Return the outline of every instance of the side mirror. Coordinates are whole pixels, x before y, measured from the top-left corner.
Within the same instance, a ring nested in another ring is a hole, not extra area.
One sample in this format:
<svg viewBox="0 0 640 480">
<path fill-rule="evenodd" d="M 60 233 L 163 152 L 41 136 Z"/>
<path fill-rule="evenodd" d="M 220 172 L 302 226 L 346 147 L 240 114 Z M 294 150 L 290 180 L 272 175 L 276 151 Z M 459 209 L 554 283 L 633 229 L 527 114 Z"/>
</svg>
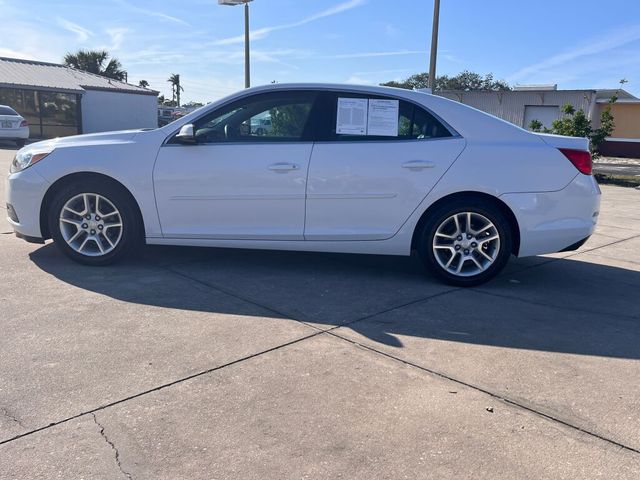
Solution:
<svg viewBox="0 0 640 480">
<path fill-rule="evenodd" d="M 183 144 L 196 144 L 196 139 L 194 129 L 194 124 L 187 124 L 182 126 L 179 132 L 175 137 L 177 141 Z"/>
</svg>

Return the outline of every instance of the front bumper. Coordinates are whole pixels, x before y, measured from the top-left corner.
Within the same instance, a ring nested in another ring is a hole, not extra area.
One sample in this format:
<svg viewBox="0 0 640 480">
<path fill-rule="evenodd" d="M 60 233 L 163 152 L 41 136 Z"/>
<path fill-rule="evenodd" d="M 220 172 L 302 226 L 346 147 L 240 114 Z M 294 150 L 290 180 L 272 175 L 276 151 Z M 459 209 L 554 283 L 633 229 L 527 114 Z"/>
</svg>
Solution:
<svg viewBox="0 0 640 480">
<path fill-rule="evenodd" d="M 8 216 L 7 221 L 11 225 L 18 236 L 22 238 L 27 237 L 37 239 L 42 239 L 42 234 L 40 226 L 40 211 L 43 199 L 46 192 L 50 185 L 37 171 L 37 164 L 19 172 L 11 174 L 6 178 L 6 203 L 13 207 L 17 221 Z"/>
<path fill-rule="evenodd" d="M 551 192 L 523 193 L 504 194 L 500 197 L 511 209 L 515 215 L 520 229 L 520 242 L 519 257 L 538 255 L 558 252 L 573 247 L 577 248 L 579 242 L 584 242 L 594 232 L 599 213 L 601 194 L 595 177 L 579 174 L 562 190 Z"/>
</svg>

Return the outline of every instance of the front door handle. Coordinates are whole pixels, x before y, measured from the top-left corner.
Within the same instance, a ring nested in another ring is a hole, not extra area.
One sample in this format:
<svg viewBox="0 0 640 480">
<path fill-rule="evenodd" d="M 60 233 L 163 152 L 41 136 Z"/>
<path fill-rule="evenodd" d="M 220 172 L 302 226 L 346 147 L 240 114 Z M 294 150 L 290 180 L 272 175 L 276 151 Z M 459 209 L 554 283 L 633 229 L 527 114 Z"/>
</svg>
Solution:
<svg viewBox="0 0 640 480">
<path fill-rule="evenodd" d="M 428 168 L 433 168 L 435 167 L 435 163 L 430 161 L 424 161 L 416 160 L 414 161 L 410 161 L 402 164 L 402 167 L 405 168 L 412 170 L 420 170 Z"/>
<path fill-rule="evenodd" d="M 289 171 L 298 170 L 299 169 L 299 165 L 291 163 L 277 163 L 269 166 L 268 169 L 272 171 L 279 172 L 285 172 Z"/>
</svg>

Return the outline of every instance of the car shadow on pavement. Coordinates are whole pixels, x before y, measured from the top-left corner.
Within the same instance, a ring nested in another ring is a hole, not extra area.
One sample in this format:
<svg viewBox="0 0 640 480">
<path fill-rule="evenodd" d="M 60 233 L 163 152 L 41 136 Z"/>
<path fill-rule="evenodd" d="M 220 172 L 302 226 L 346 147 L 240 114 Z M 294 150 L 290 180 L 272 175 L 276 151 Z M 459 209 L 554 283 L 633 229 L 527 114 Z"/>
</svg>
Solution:
<svg viewBox="0 0 640 480">
<path fill-rule="evenodd" d="M 17 152 L 18 148 L 14 141 L 6 141 L 0 140 L 0 150 L 16 150 Z"/>
<path fill-rule="evenodd" d="M 29 254 L 32 260 L 40 269 L 68 284 L 122 301 L 157 307 L 237 315 L 265 316 L 303 321 L 323 329 L 343 325 L 376 342 L 402 349 L 402 336 L 520 349 L 622 358 L 640 359 L 640 309 L 636 294 L 640 289 L 640 272 L 586 261 L 542 258 L 513 260 L 510 270 L 488 284 L 472 289 L 458 289 L 441 284 L 426 274 L 416 257 L 403 257 L 176 247 L 146 247 L 136 258 L 108 267 L 89 267 L 76 264 L 64 258 L 51 242 Z"/>
</svg>

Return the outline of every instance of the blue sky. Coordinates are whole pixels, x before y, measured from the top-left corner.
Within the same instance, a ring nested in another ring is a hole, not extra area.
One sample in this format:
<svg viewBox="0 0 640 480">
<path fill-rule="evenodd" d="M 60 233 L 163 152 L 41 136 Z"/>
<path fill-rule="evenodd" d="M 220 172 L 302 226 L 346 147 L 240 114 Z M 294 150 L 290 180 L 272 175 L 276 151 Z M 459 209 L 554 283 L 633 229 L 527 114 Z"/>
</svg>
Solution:
<svg viewBox="0 0 640 480">
<path fill-rule="evenodd" d="M 183 100 L 212 101 L 243 87 L 243 8 L 219 6 L 217 0 L 59 0 L 0 0 L 2 23 L 0 55 L 60 62 L 65 52 L 83 48 L 105 48 L 122 61 L 132 83 L 144 78 L 155 88 L 170 97 L 170 87 L 166 80 L 171 73 L 180 73 L 185 90 Z M 622 77 L 629 81 L 625 88 L 640 96 L 640 2 L 625 0 L 544 0 L 533 2 L 506 1 L 442 0 L 438 73 L 454 74 L 464 69 L 491 73 L 512 83 L 558 83 L 560 88 L 615 88 Z M 429 0 L 255 0 L 251 3 L 252 25 L 252 84 L 301 81 L 376 83 L 427 70 L 433 3 Z"/>
</svg>

